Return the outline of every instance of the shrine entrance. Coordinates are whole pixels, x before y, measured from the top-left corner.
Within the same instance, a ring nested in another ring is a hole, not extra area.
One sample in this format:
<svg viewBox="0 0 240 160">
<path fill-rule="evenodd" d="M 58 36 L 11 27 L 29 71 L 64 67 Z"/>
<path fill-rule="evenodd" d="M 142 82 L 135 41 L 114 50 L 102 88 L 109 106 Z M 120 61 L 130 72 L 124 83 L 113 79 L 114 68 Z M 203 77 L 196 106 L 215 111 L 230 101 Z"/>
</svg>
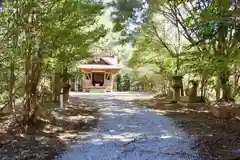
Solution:
<svg viewBox="0 0 240 160">
<path fill-rule="evenodd" d="M 95 86 L 97 85 L 95 84 L 99 84 L 99 86 L 103 86 L 104 82 L 104 72 L 92 72 L 92 85 Z"/>
<path fill-rule="evenodd" d="M 84 74 L 82 78 L 82 88 L 83 92 L 111 92 L 116 89 L 116 85 L 115 78 L 114 78 L 118 73 L 122 67 L 118 62 L 117 57 L 114 55 L 105 55 L 91 59 L 88 60 L 90 61 L 86 63 L 88 64 L 83 64 L 77 67 L 84 73 Z"/>
</svg>

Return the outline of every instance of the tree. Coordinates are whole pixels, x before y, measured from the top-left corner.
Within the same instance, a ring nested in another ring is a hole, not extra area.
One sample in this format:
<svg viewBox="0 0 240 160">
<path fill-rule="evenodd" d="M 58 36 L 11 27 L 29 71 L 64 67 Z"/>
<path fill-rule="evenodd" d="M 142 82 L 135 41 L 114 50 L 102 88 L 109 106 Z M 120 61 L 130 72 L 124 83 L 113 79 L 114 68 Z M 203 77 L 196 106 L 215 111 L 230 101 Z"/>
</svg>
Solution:
<svg viewBox="0 0 240 160">
<path fill-rule="evenodd" d="M 226 101 L 232 100 L 231 93 L 229 90 L 229 75 L 230 77 L 229 69 L 229 65 L 233 65 L 232 64 L 230 59 L 236 56 L 237 51 L 239 47 L 238 45 L 239 41 L 237 37 L 238 37 L 238 25 L 236 21 L 236 17 L 230 15 L 230 13 L 238 11 L 237 4 L 232 3 L 229 1 L 226 3 L 222 3 L 222 1 L 201 1 L 194 2 L 184 1 L 180 3 L 178 2 L 168 2 L 165 7 L 167 11 L 159 10 L 174 23 L 176 21 L 182 26 L 183 35 L 191 42 L 192 46 L 196 47 L 200 52 L 214 55 L 208 57 L 211 62 L 215 64 L 215 73 L 219 78 L 221 82 L 221 86 L 223 93 L 222 99 Z M 189 14 L 184 16 L 184 12 L 180 10 L 182 9 Z M 234 8 L 232 12 L 230 8 Z"/>
<path fill-rule="evenodd" d="M 124 36 L 122 37 L 121 38 L 121 43 L 125 43 L 133 41 L 136 34 L 139 30 L 142 23 L 146 15 L 147 8 L 148 6 L 147 1 L 143 0 L 118 0 L 110 3 L 107 5 L 111 8 L 113 8 L 112 11 L 111 17 L 114 24 L 113 31 L 116 32 L 120 32 Z"/>
<path fill-rule="evenodd" d="M 195 71 L 201 74 L 202 82 L 213 76 L 217 76 L 221 83 L 221 87 L 223 94 L 221 99 L 227 101 L 232 101 L 232 93 L 230 90 L 230 77 L 237 74 L 232 74 L 232 66 L 234 66 L 236 61 L 232 60 L 239 56 L 239 21 L 237 18 L 239 11 L 238 2 L 216 0 L 218 1 L 193 1 L 185 0 L 183 1 L 165 1 L 164 3 L 159 1 L 148 1 L 149 5 L 147 15 L 161 15 L 174 25 L 179 29 L 179 33 L 187 39 L 189 43 L 188 54 L 182 59 L 183 63 L 186 63 L 185 59 L 189 59 L 188 56 L 195 57 L 202 57 L 201 63 L 206 65 L 199 65 L 199 69 Z M 145 20 L 147 22 L 151 21 L 152 16 L 148 16 Z M 137 8 L 137 3 L 130 5 Z M 120 11 L 117 13 L 121 15 L 125 11 Z"/>
<path fill-rule="evenodd" d="M 92 44 L 96 42 L 105 35 L 106 31 L 102 26 L 98 27 L 95 25 L 103 8 L 102 4 L 90 1 L 80 0 L 51 1 L 45 0 L 40 2 L 35 0 L 31 0 L 21 1 L 4 1 L 4 10 L 1 14 L 1 18 L 0 23 L 4 25 L 1 26 L 1 53 L 4 58 L 2 62 L 6 67 L 3 67 L 4 73 L 9 69 L 9 82 L 5 81 L 8 86 L 9 97 L 8 99 L 10 106 L 15 96 L 14 92 L 19 92 L 19 98 L 23 98 L 23 108 L 20 121 L 23 126 L 27 126 L 36 120 L 37 112 L 41 106 L 41 98 L 40 96 L 43 88 L 39 84 L 46 80 L 53 80 L 55 77 L 55 88 L 61 90 L 68 81 L 71 69 L 76 67 L 78 61 L 90 56 L 89 50 Z M 58 93 L 57 97 L 61 93 L 56 91 L 54 94 Z M 13 78 L 17 75 L 17 78 Z M 19 87 L 21 89 L 15 89 Z"/>
</svg>

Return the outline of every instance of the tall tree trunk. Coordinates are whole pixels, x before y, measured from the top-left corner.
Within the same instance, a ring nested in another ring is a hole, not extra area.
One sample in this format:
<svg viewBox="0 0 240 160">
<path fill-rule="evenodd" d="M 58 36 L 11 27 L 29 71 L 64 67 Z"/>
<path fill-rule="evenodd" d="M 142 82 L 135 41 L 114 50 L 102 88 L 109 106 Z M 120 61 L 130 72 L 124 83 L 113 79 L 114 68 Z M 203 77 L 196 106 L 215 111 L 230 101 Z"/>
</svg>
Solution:
<svg viewBox="0 0 240 160">
<path fill-rule="evenodd" d="M 202 76 L 201 83 L 200 91 L 201 93 L 201 99 L 204 100 L 205 96 L 205 94 L 206 90 L 205 92 L 205 87 L 207 83 L 207 78 L 204 76 Z"/>
<path fill-rule="evenodd" d="M 31 106 L 31 84 L 30 86 L 31 81 L 32 77 L 31 79 L 32 74 L 31 61 L 31 56 L 29 52 L 25 57 L 25 90 L 24 101 L 23 118 L 23 122 L 22 122 L 24 126 L 27 125 L 29 119 L 29 115 L 31 107 L 30 104 Z"/>
<path fill-rule="evenodd" d="M 61 90 L 63 91 L 63 98 L 64 102 L 68 101 L 69 95 L 69 90 L 70 88 L 69 83 L 69 79 L 68 70 L 67 66 L 64 66 L 62 76 L 62 86 Z"/>
<path fill-rule="evenodd" d="M 183 83 L 181 80 L 181 89 L 180 93 L 181 91 L 181 96 L 184 96 L 184 92 Z"/>
<path fill-rule="evenodd" d="M 229 80 L 229 74 L 227 72 L 220 74 L 220 78 L 219 76 L 221 82 L 222 94 L 223 92 L 221 100 L 228 101 L 226 102 L 233 101 L 232 94 L 230 89 Z"/>
<path fill-rule="evenodd" d="M 27 58 L 26 63 L 29 68 L 24 71 L 29 71 L 26 73 L 25 90 L 25 95 L 24 112 L 23 123 L 24 125 L 28 125 L 31 123 L 35 122 L 36 118 L 36 112 L 38 108 L 37 104 L 38 100 L 37 93 L 37 89 L 39 82 L 41 73 L 41 60 L 39 60 L 40 62 L 35 61 L 37 63 L 33 64 L 32 62 L 28 62 L 29 58 L 28 60 Z M 31 61 L 34 61 L 32 58 L 31 59 Z M 33 56 L 29 56 L 31 57 Z"/>
<path fill-rule="evenodd" d="M 60 75 L 60 74 L 56 72 L 55 71 L 54 78 L 54 84 L 53 89 L 54 87 L 53 91 L 54 101 L 57 102 L 58 102 L 60 97 L 59 98 L 60 94 L 61 86 L 60 80 L 61 82 Z"/>
<path fill-rule="evenodd" d="M 228 64 L 229 66 L 229 57 L 227 48 L 226 44 L 228 44 L 227 40 L 228 32 L 228 25 L 225 23 L 221 21 L 218 25 L 218 30 L 217 41 L 218 41 L 217 45 L 217 49 L 216 56 L 223 58 L 218 61 L 222 64 L 220 65 L 222 65 L 220 69 L 219 77 L 221 84 L 222 92 L 223 94 L 221 100 L 226 101 L 232 101 L 232 95 L 230 89 L 229 82 L 229 78 L 230 74 Z M 227 7 L 226 9 L 221 0 L 217 0 L 217 10 L 220 14 L 221 13 L 227 12 L 228 8 Z"/>
<path fill-rule="evenodd" d="M 15 77 L 15 68 L 14 59 L 12 58 L 10 63 L 9 76 L 9 82 L 8 91 L 9 95 L 7 96 L 9 96 L 8 101 L 9 99 L 8 105 L 9 103 L 9 108 L 11 108 L 14 113 L 15 111 L 15 100 L 13 92 L 14 87 L 16 78 Z M 16 47 L 17 49 L 18 44 L 19 34 L 18 27 L 14 28 L 13 32 L 12 43 L 13 46 L 12 46 L 14 54 L 18 53 L 17 52 Z M 18 8 L 17 11 L 18 13 Z"/>
<path fill-rule="evenodd" d="M 13 61 L 11 61 L 10 66 L 9 74 L 9 78 L 8 93 L 8 102 L 9 108 L 11 108 L 14 113 L 15 111 L 15 109 L 13 104 L 15 103 L 15 100 L 13 92 L 15 81 L 15 76 L 14 74 L 15 70 L 15 66 Z"/>
<path fill-rule="evenodd" d="M 216 95 L 215 94 L 216 100 L 216 101 L 220 101 L 221 97 L 220 93 L 221 91 L 221 85 L 220 81 L 218 77 L 216 77 L 215 87 L 215 91 Z"/>
<path fill-rule="evenodd" d="M 41 75 L 42 64 L 43 58 L 43 53 L 41 53 L 42 47 L 42 40 L 40 44 L 38 47 L 39 47 L 37 52 L 33 52 L 32 50 L 32 46 L 31 44 L 27 44 L 29 45 L 28 47 L 27 54 L 25 57 L 25 93 L 24 100 L 23 121 L 23 125 L 24 127 L 27 126 L 36 120 L 36 112 L 38 108 L 38 106 L 37 101 L 38 103 L 37 89 Z M 30 38 L 32 37 L 27 37 Z"/>
<path fill-rule="evenodd" d="M 239 82 L 240 78 L 240 72 L 237 67 L 237 64 L 235 64 L 234 67 L 234 87 L 233 94 L 234 98 L 237 94 L 240 94 L 240 86 Z"/>
</svg>

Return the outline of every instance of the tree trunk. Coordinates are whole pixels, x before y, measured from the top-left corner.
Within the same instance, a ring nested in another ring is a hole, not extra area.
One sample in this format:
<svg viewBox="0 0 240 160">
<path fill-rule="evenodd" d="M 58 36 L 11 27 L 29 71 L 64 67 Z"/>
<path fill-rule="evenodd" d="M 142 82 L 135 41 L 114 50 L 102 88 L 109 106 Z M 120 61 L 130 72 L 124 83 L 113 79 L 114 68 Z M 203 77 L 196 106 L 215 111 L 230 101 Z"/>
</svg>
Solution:
<svg viewBox="0 0 240 160">
<path fill-rule="evenodd" d="M 24 103 L 23 116 L 23 120 L 22 122 L 24 127 L 29 125 L 35 122 L 36 118 L 36 113 L 38 106 L 37 107 L 38 98 L 37 93 L 37 89 L 39 82 L 41 74 L 41 70 L 42 64 L 43 59 L 41 51 L 41 46 L 40 44 L 39 49 L 35 54 L 33 54 L 31 49 L 30 46 L 27 54 L 25 57 L 25 94 L 24 98 L 25 102 Z"/>
<path fill-rule="evenodd" d="M 9 76 L 9 80 L 8 93 L 9 99 L 8 97 L 8 102 L 9 108 L 11 108 L 14 113 L 15 111 L 15 100 L 13 92 L 14 87 L 16 78 L 15 75 L 15 68 L 14 59 L 11 59 L 10 63 Z M 17 27 L 15 28 L 14 29 L 12 40 L 13 50 L 14 53 L 17 53 L 17 50 L 16 49 L 18 45 L 18 41 L 19 37 L 18 27 Z M 18 10 L 17 11 L 18 13 Z"/>
<path fill-rule="evenodd" d="M 54 78 L 54 84 L 53 89 L 54 87 L 53 91 L 54 101 L 57 102 L 58 102 L 60 98 L 61 87 L 60 80 L 61 82 L 60 75 L 59 73 L 55 73 Z"/>
<path fill-rule="evenodd" d="M 13 61 L 11 61 L 9 73 L 9 78 L 8 93 L 8 103 L 10 110 L 11 108 L 14 113 L 15 111 L 15 109 L 13 104 L 16 102 L 14 102 L 15 100 L 13 92 L 15 81 L 15 76 L 14 74 L 15 70 L 15 66 Z"/>
<path fill-rule="evenodd" d="M 220 101 L 221 97 L 220 92 L 221 94 L 221 84 L 219 78 L 220 77 L 216 77 L 214 87 L 215 91 L 215 95 L 216 101 Z"/>
<path fill-rule="evenodd" d="M 69 91 L 70 87 L 69 80 L 68 70 L 66 66 L 64 66 L 62 76 L 62 86 L 61 84 L 62 88 L 61 88 L 63 91 L 64 102 L 68 101 L 69 95 Z"/>
<path fill-rule="evenodd" d="M 228 32 L 228 27 L 224 22 L 220 22 L 218 25 L 218 30 L 217 41 L 218 41 L 217 45 L 217 49 L 216 56 L 218 56 L 223 57 L 218 61 L 221 65 L 219 76 L 219 77 L 221 84 L 222 92 L 223 94 L 221 98 L 222 101 L 228 101 L 226 102 L 233 101 L 232 94 L 230 90 L 229 81 L 230 72 L 229 71 L 229 57 L 227 48 L 229 48 L 225 45 L 229 43 L 227 42 Z M 224 7 L 222 2 L 220 1 L 222 0 L 218 0 L 217 3 L 217 10 L 222 13 L 227 12 L 227 8 Z"/>
<path fill-rule="evenodd" d="M 220 88 L 221 87 L 217 86 L 215 88 L 216 96 L 215 94 L 216 98 L 216 101 L 220 101 L 221 98 L 220 93 Z"/>
<path fill-rule="evenodd" d="M 184 92 L 183 83 L 181 80 L 181 96 L 184 96 Z"/>
<path fill-rule="evenodd" d="M 23 119 L 22 121 L 24 128 L 26 124 L 27 125 L 29 117 L 31 101 L 31 91 L 30 93 L 31 89 L 30 83 L 31 77 L 31 55 L 28 53 L 25 57 L 25 89 L 24 102 L 23 115 L 22 113 Z"/>
<path fill-rule="evenodd" d="M 206 92 L 205 87 L 207 83 L 207 78 L 203 76 L 202 77 L 201 82 L 201 86 L 200 90 L 201 94 L 201 100 L 204 100 L 205 98 L 205 96 Z"/>
<path fill-rule="evenodd" d="M 222 96 L 221 100 L 226 101 L 226 102 L 233 101 L 232 95 L 230 90 L 229 79 L 229 74 L 226 72 L 223 73 L 219 76 L 221 84 L 222 92 L 223 93 Z"/>
<path fill-rule="evenodd" d="M 38 99 L 37 94 L 37 89 L 40 77 L 41 70 L 40 69 L 40 64 L 34 64 L 36 65 L 31 66 L 29 71 L 27 74 L 25 85 L 25 98 L 24 96 L 25 101 L 24 105 L 23 124 L 25 125 L 29 125 L 30 123 L 34 123 L 36 119 L 36 112 L 38 107 L 37 106 Z"/>
<path fill-rule="evenodd" d="M 237 66 L 235 63 L 234 67 L 234 71 L 235 69 L 234 74 L 234 84 L 233 97 L 237 96 L 240 92 L 240 86 L 239 82 L 240 78 L 240 71 L 238 71 Z"/>
</svg>

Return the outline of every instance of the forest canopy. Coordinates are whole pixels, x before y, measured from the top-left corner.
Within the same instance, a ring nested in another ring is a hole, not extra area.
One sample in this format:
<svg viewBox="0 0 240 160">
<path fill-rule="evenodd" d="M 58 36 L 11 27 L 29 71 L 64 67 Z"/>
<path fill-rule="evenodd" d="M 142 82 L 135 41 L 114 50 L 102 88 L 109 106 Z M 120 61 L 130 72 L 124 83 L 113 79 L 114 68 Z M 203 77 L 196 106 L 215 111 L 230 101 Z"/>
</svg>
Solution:
<svg viewBox="0 0 240 160">
<path fill-rule="evenodd" d="M 196 80 L 200 85 L 200 94 L 203 99 L 214 100 L 234 101 L 239 97 L 240 85 L 240 22 L 239 18 L 240 12 L 239 2 L 230 0 L 226 1 L 217 0 L 213 1 L 202 0 L 197 1 L 183 0 L 159 0 L 148 1 L 142 0 L 117 0 L 103 3 L 89 0 L 71 0 L 55 1 L 45 0 L 41 1 L 33 0 L 6 1 L 2 5 L 0 17 L 1 31 L 0 29 L 1 45 L 0 78 L 1 82 L 0 91 L 1 110 L 6 106 L 14 110 L 16 101 L 22 101 L 22 107 L 19 121 L 25 126 L 36 119 L 36 111 L 42 107 L 42 103 L 46 98 L 58 102 L 62 90 L 66 90 L 72 77 L 78 77 L 82 74 L 76 71 L 76 66 L 92 56 L 95 47 L 106 52 L 117 52 L 121 63 L 126 65 L 121 74 L 119 86 L 123 86 L 124 90 L 143 88 L 144 91 L 155 91 L 167 94 L 172 87 L 171 81 L 173 76 L 183 76 L 183 86 L 188 89 L 189 80 Z M 99 23 L 102 15 L 111 12 L 107 27 L 105 22 Z"/>
<path fill-rule="evenodd" d="M 195 1 L 185 0 L 179 1 L 175 0 L 157 1 L 142 1 L 138 0 L 129 2 L 127 1 L 123 4 L 122 0 L 118 0 L 115 4 L 118 9 L 114 14 L 116 22 L 116 27 L 123 31 L 122 33 L 128 36 L 134 37 L 134 55 L 129 62 L 129 67 L 134 68 L 148 64 L 155 64 L 158 69 L 154 68 L 156 76 L 161 76 L 169 82 L 172 76 L 177 75 L 181 75 L 185 77 L 185 85 L 188 85 L 187 79 L 194 79 L 200 82 L 201 90 L 201 95 L 213 99 L 230 101 L 239 96 L 240 87 L 239 81 L 240 39 L 240 2 L 229 0 L 223 1 L 219 0 L 213 1 L 207 1 L 203 0 Z M 131 22 L 139 27 L 132 34 L 125 34 L 126 24 Z M 142 21 L 138 23 L 136 11 L 142 12 Z M 165 93 L 165 88 L 159 88 Z M 156 80 L 155 84 L 162 83 Z M 124 6 L 128 6 L 126 9 Z"/>
<path fill-rule="evenodd" d="M 0 69 L 1 85 L 0 89 L 1 93 L 1 103 L 3 103 L 11 108 L 14 108 L 15 101 L 19 99 L 23 101 L 23 107 L 20 121 L 25 125 L 35 120 L 35 112 L 40 107 L 44 97 L 49 94 L 55 101 L 58 101 L 61 91 L 69 82 L 70 77 L 74 74 L 77 64 L 91 55 L 89 51 L 92 45 L 107 34 L 107 29 L 102 25 L 98 25 L 98 21 L 104 8 L 103 4 L 87 0 L 73 0 L 55 1 L 45 0 L 41 1 L 33 0 L 27 0 L 9 1 L 5 0 L 2 6 L 3 10 L 0 15 L 0 20 L 1 28 L 0 32 L 1 42 L 1 53 Z"/>
</svg>

